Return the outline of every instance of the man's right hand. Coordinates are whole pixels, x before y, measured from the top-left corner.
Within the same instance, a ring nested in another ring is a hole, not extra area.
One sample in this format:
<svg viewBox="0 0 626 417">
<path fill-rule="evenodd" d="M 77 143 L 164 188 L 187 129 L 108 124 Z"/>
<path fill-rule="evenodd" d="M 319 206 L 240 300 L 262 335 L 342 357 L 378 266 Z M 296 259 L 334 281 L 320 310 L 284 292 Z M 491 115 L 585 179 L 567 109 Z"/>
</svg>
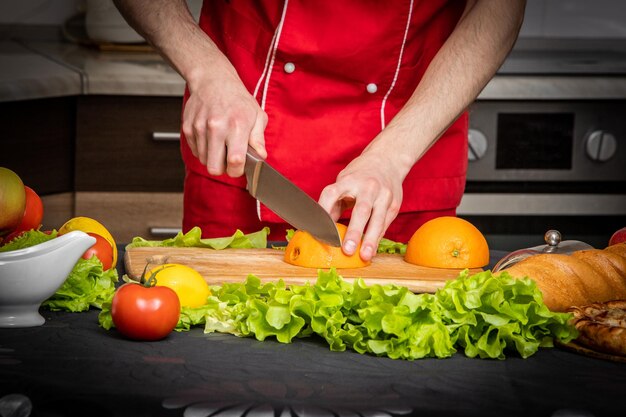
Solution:
<svg viewBox="0 0 626 417">
<path fill-rule="evenodd" d="M 155 47 L 158 51 L 186 81 L 190 92 L 183 115 L 182 130 L 193 153 L 207 167 L 207 171 L 213 175 L 227 174 L 232 177 L 243 176 L 245 156 L 248 145 L 254 148 L 264 159 L 267 155 L 264 144 L 264 132 L 267 122 L 267 116 L 246 88 L 228 59 L 200 28 L 189 11 L 185 0 L 114 0 L 117 7 L 131 26 Z"/>
<path fill-rule="evenodd" d="M 264 132 L 267 122 L 267 116 L 236 75 L 226 70 L 217 75 L 213 74 L 208 78 L 199 78 L 188 83 L 190 94 L 183 113 L 182 130 L 193 154 L 207 167 L 207 171 L 212 175 L 221 175 L 225 173 L 232 177 L 243 176 L 246 152 L 248 145 L 254 148 L 263 159 L 268 155 L 265 149 Z"/>
</svg>

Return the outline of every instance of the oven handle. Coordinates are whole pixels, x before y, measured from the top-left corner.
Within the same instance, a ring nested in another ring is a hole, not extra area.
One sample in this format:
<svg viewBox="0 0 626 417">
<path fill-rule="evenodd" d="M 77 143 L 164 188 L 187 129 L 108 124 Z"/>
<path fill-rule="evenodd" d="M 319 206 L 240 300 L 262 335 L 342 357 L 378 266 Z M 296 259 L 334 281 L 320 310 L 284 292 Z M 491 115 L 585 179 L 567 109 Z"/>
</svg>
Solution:
<svg viewBox="0 0 626 417">
<path fill-rule="evenodd" d="M 612 215 L 621 216 L 626 213 L 626 195 L 620 194 L 550 194 L 494 193 L 465 193 L 457 210 L 457 214 L 462 215 L 587 215 L 595 216 L 600 215 Z"/>
</svg>

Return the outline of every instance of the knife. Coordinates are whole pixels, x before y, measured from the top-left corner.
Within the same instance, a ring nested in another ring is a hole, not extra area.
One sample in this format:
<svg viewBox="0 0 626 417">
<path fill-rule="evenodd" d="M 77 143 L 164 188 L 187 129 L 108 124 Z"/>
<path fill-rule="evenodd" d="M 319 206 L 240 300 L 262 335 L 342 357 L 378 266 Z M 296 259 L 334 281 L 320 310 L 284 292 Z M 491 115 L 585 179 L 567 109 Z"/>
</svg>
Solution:
<svg viewBox="0 0 626 417">
<path fill-rule="evenodd" d="M 247 188 L 249 193 L 288 223 L 297 229 L 307 231 L 317 239 L 333 246 L 341 247 L 341 240 L 335 223 L 328 213 L 313 199 L 301 189 L 282 175 L 262 159 L 254 149 L 248 147 L 245 165 L 245 173 L 247 180 Z"/>
</svg>

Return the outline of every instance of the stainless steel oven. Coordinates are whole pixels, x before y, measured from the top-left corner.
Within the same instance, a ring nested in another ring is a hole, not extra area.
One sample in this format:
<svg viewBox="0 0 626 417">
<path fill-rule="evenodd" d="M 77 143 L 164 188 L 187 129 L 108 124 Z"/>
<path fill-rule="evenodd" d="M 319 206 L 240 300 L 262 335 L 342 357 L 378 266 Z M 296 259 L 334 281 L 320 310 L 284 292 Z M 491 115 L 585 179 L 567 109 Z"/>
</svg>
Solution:
<svg viewBox="0 0 626 417">
<path fill-rule="evenodd" d="M 480 181 L 585 182 L 626 182 L 626 102 L 598 101 L 589 102 L 529 101 L 479 101 L 472 107 L 468 155 L 471 167 L 468 173 L 468 180 Z"/>
<path fill-rule="evenodd" d="M 509 250 L 542 244 L 544 233 L 550 229 L 558 229 L 565 239 L 583 240 L 598 248 L 606 246 L 612 233 L 626 224 L 626 48 L 622 44 L 600 47 L 597 43 L 585 49 L 573 44 L 544 45 L 535 43 L 518 46 L 496 77 L 470 109 L 470 121 L 467 187 L 457 214 L 475 223 L 486 235 L 491 247 Z"/>
</svg>

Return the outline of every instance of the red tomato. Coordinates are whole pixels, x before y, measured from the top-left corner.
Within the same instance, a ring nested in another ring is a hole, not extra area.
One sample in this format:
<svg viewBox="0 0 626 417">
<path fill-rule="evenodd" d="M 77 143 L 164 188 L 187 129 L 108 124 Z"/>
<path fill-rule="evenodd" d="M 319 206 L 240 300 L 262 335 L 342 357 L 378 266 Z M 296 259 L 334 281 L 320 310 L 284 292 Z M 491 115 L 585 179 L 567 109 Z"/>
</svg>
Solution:
<svg viewBox="0 0 626 417">
<path fill-rule="evenodd" d="M 160 286 L 147 287 L 141 284 L 128 283 L 121 286 L 116 292 L 112 300 L 111 313 L 113 322 L 120 333 L 129 338 L 137 340 L 158 340 L 167 336 L 175 327 L 178 322 L 180 313 L 180 300 L 174 291 L 168 287 Z"/>
<path fill-rule="evenodd" d="M 14 231 L 12 232 L 3 238 L 2 243 L 3 244 L 8 244 L 9 242 L 25 233 L 25 231 Z"/>
<path fill-rule="evenodd" d="M 90 236 L 96 238 L 96 243 L 89 248 L 83 255 L 82 258 L 89 259 L 93 256 L 96 255 L 103 265 L 103 269 L 106 271 L 112 267 L 113 259 L 113 251 L 112 247 L 108 241 L 103 237 L 97 234 L 93 233 L 86 233 Z"/>
<path fill-rule="evenodd" d="M 23 217 L 19 225 L 14 230 L 14 232 L 27 231 L 34 229 L 38 229 L 41 225 L 43 217 L 43 204 L 41 199 L 34 190 L 27 186 L 24 186 L 26 199 L 25 198 L 26 203 Z"/>
</svg>

